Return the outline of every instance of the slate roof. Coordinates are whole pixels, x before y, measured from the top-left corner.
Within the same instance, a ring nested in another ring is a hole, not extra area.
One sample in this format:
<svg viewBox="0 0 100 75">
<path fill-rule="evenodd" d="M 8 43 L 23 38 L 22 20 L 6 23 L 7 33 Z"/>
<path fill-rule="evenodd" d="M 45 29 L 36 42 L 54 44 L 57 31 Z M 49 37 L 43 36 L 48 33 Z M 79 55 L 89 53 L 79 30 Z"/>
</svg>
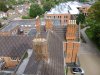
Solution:
<svg viewBox="0 0 100 75">
<path fill-rule="evenodd" d="M 37 32 L 35 28 L 31 29 L 28 33 L 28 35 L 35 35 Z"/>
<path fill-rule="evenodd" d="M 41 75 L 65 75 L 64 72 L 64 64 L 63 49 L 63 44 L 62 40 L 58 37 L 56 33 L 49 31 L 47 35 L 47 39 L 48 47 L 49 58 L 50 62 L 48 63 L 44 62 L 43 60 L 38 62 L 36 61 L 35 60 L 35 56 L 34 52 L 29 60 L 28 64 L 24 72 L 24 74 L 29 74 L 38 75 L 36 74 Z"/>
<path fill-rule="evenodd" d="M 66 40 L 66 32 L 67 26 L 63 26 L 59 25 L 61 26 L 55 26 L 54 25 L 53 30 L 63 42 L 64 41 Z"/>
<path fill-rule="evenodd" d="M 44 60 L 38 61 L 36 61 L 35 58 L 35 54 L 34 50 L 31 56 L 24 72 L 24 74 L 28 74 L 37 75 L 35 74 L 42 75 L 65 75 L 64 72 L 64 61 L 63 46 L 63 41 L 65 40 L 66 26 L 55 26 L 53 27 L 53 31 L 49 31 L 47 32 L 45 31 L 45 27 L 43 26 L 41 26 L 41 31 L 40 36 L 44 38 L 47 38 L 48 47 L 49 57 L 50 62 L 49 63 L 42 61 Z M 26 50 L 31 49 L 32 49 L 32 41 L 34 37 L 32 36 L 24 36 L 20 35 L 22 36 L 0 36 L 0 47 L 1 53 L 0 51 L 0 56 L 5 56 L 16 57 L 20 57 L 20 59 L 22 55 Z"/>
<path fill-rule="evenodd" d="M 22 55 L 26 50 L 31 49 L 32 49 L 32 42 L 33 36 L 0 36 L 0 56 L 5 56 L 16 57 L 20 57 L 20 59 Z"/>
</svg>

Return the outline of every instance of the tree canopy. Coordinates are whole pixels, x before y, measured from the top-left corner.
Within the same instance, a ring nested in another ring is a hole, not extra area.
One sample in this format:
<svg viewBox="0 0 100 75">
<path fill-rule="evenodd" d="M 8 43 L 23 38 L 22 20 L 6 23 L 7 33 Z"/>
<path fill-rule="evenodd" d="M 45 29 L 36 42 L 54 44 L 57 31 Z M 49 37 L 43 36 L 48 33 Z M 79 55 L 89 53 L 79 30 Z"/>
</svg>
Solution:
<svg viewBox="0 0 100 75">
<path fill-rule="evenodd" d="M 44 1 L 43 6 L 44 11 L 48 11 L 56 4 L 54 2 L 48 1 L 49 2 L 45 2 Z"/>
<path fill-rule="evenodd" d="M 29 15 L 30 17 L 35 18 L 38 14 L 39 16 L 42 15 L 43 11 L 41 7 L 37 4 L 33 4 L 30 6 Z"/>
<path fill-rule="evenodd" d="M 89 14 L 87 18 L 87 24 L 91 26 L 93 25 L 94 27 L 94 24 L 100 23 L 100 9 L 99 11 L 100 7 L 100 1 L 97 2 L 93 4 L 95 5 L 92 5 L 88 12 L 89 12 Z"/>
<path fill-rule="evenodd" d="M 6 2 L 4 1 L 0 1 L 0 11 L 2 11 L 6 12 L 8 9 L 6 5 Z"/>
<path fill-rule="evenodd" d="M 100 45 L 100 9 L 99 11 L 100 7 L 100 1 L 99 1 L 95 3 L 91 6 L 91 7 L 88 12 L 89 12 L 89 15 L 88 15 L 86 20 L 88 25 L 89 25 L 92 33 L 93 33 L 93 37 L 92 37 L 97 44 Z"/>
<path fill-rule="evenodd" d="M 81 23 L 81 24 L 85 23 L 85 15 L 82 13 L 80 13 L 76 19 L 76 23 L 78 24 Z"/>
</svg>

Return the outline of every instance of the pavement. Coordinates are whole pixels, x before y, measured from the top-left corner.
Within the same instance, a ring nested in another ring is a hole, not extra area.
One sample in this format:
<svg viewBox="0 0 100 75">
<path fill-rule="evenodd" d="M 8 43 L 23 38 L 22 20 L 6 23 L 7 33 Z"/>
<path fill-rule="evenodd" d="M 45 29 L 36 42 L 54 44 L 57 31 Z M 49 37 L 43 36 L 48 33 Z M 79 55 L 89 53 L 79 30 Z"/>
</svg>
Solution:
<svg viewBox="0 0 100 75">
<path fill-rule="evenodd" d="M 82 33 L 84 40 L 85 38 L 86 43 L 83 43 L 82 41 L 79 53 L 79 57 L 81 66 L 84 70 L 85 71 L 85 75 L 100 75 L 100 52 L 97 48 L 95 44 L 90 40 L 89 39 L 85 33 L 85 31 L 87 28 L 87 27 L 81 30 L 81 35 Z"/>
<path fill-rule="evenodd" d="M 71 72 L 70 68 L 68 66 L 68 70 L 67 75 L 73 75 Z"/>
</svg>

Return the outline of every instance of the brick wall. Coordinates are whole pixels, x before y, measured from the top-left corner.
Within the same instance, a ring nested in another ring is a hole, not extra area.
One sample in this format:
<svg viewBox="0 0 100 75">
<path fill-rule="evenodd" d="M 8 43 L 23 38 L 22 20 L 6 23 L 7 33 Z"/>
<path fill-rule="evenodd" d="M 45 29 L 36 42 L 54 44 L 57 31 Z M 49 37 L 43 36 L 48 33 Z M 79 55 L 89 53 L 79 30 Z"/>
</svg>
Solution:
<svg viewBox="0 0 100 75">
<path fill-rule="evenodd" d="M 46 22 L 45 26 L 46 30 L 52 30 L 53 25 L 51 20 L 50 19 L 46 19 L 45 22 Z"/>
<path fill-rule="evenodd" d="M 14 67 L 19 63 L 19 59 L 13 60 L 12 61 L 11 57 L 2 57 L 2 58 L 5 62 L 5 67 L 11 68 L 9 67 Z"/>
<path fill-rule="evenodd" d="M 61 23 L 61 25 L 67 25 L 70 19 L 70 14 L 45 14 L 45 18 L 48 19 L 59 19 Z"/>
<path fill-rule="evenodd" d="M 66 63 L 73 63 L 77 61 L 77 56 L 79 49 L 80 43 L 78 42 L 73 42 L 69 41 L 71 42 L 64 42 L 64 47 L 65 55 L 65 59 Z"/>
</svg>

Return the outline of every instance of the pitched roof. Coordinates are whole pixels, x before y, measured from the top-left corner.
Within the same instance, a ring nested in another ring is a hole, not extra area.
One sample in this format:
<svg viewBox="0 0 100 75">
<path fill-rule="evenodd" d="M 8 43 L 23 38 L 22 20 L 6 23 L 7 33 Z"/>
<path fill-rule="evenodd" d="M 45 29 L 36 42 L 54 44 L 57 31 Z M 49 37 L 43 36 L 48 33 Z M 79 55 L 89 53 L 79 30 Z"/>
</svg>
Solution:
<svg viewBox="0 0 100 75">
<path fill-rule="evenodd" d="M 63 49 L 63 44 L 61 39 L 57 36 L 56 37 L 56 32 L 55 34 L 50 31 L 49 31 L 47 35 L 48 50 L 49 56 L 49 61 L 50 59 L 49 63 L 42 61 L 44 60 L 37 62 L 38 61 L 34 60 L 35 58 L 35 54 L 33 53 L 29 61 L 24 73 L 27 74 L 32 74 L 37 75 L 35 74 L 42 75 L 64 75 L 64 64 Z"/>
<path fill-rule="evenodd" d="M 55 26 L 54 25 L 53 30 L 59 38 L 63 41 L 67 40 L 66 39 L 66 32 L 67 26 L 63 26 L 59 25 L 61 26 Z"/>
<path fill-rule="evenodd" d="M 17 57 L 21 57 L 24 52 L 28 49 L 32 49 L 32 42 L 33 36 L 0 36 L 0 56 L 4 56 Z"/>
</svg>

